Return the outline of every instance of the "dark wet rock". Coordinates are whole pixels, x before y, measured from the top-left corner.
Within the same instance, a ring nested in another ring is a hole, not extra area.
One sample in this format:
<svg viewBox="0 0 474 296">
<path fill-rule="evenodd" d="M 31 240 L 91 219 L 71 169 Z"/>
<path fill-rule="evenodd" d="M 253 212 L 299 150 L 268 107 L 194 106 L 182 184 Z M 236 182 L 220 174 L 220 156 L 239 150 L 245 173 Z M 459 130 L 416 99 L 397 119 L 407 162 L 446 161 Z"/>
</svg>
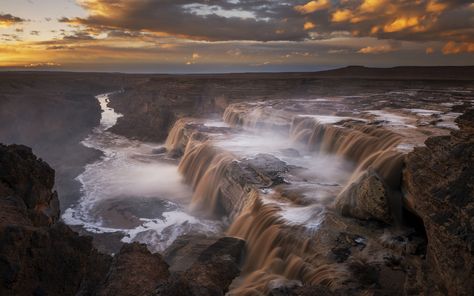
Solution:
<svg viewBox="0 0 474 296">
<path fill-rule="evenodd" d="M 152 254 L 145 245 L 136 243 L 125 244 L 114 258 L 109 271 L 107 277 L 100 290 L 97 294 L 101 296 L 133 296 L 148 295 L 153 292 L 159 283 L 168 279 L 169 275 L 168 266 L 159 254 Z"/>
<path fill-rule="evenodd" d="M 117 124 L 110 128 L 110 131 L 119 134 L 124 135 L 130 138 L 138 138 L 142 140 L 155 141 L 160 142 L 165 140 L 171 127 L 176 120 L 176 113 L 168 106 L 161 104 L 151 103 L 144 103 L 140 97 L 135 97 L 134 101 L 141 102 L 137 104 L 128 104 L 124 107 L 129 111 L 125 116 L 118 119 Z M 118 111 L 121 112 L 121 106 L 114 105 L 116 100 L 112 97 L 112 105 L 117 107 Z M 124 94 L 117 94 L 116 97 L 124 96 Z"/>
<path fill-rule="evenodd" d="M 186 271 L 173 274 L 168 281 L 159 285 L 154 295 L 173 296 L 186 296 L 223 295 L 227 292 L 230 285 L 234 278 L 240 274 L 239 263 L 240 259 L 245 243 L 244 241 L 236 238 L 225 237 L 218 240 L 202 252 L 195 263 Z"/>
<path fill-rule="evenodd" d="M 0 285 L 0 295 L 89 295 L 94 292 L 105 277 L 110 263 L 110 256 L 100 254 L 92 247 L 91 237 L 80 237 L 68 227 L 61 223 L 55 223 L 60 215 L 56 193 L 52 191 L 54 183 L 54 171 L 44 162 L 36 158 L 28 147 L 17 145 L 4 146 L 0 144 L 0 274 L 2 275 Z"/>
<path fill-rule="evenodd" d="M 166 147 L 161 147 L 153 149 L 152 148 L 152 153 L 155 154 L 163 154 L 167 152 L 167 151 Z"/>
<path fill-rule="evenodd" d="M 284 156 L 291 157 L 301 157 L 301 155 L 299 151 L 293 148 L 287 148 L 285 149 L 281 149 L 280 151 Z"/>
<path fill-rule="evenodd" d="M 0 196 L 7 198 L 1 202 L 9 205 L 11 209 L 16 208 L 21 211 L 25 211 L 34 226 L 42 226 L 51 225 L 59 219 L 59 201 L 56 192 L 52 191 L 54 184 L 54 170 L 45 162 L 37 158 L 32 152 L 31 148 L 20 145 L 13 145 L 7 146 L 0 144 Z M 3 220 L 9 217 L 0 217 Z M 10 220 L 12 223 L 16 220 Z"/>
<path fill-rule="evenodd" d="M 344 215 L 364 220 L 373 219 L 378 220 L 389 224 L 393 221 L 390 209 L 390 205 L 388 189 L 383 180 L 374 171 L 368 171 L 361 175 L 358 180 L 351 184 L 337 196 L 335 207 Z"/>
<path fill-rule="evenodd" d="M 255 157 L 241 160 L 241 164 L 249 170 L 254 171 L 259 177 L 264 178 L 270 179 L 273 185 L 284 183 L 284 174 L 288 172 L 289 170 L 287 163 L 270 154 L 259 153 Z"/>
<path fill-rule="evenodd" d="M 439 293 L 453 295 L 470 295 L 474 289 L 474 224 L 473 219 L 474 213 L 474 110 L 471 109 L 457 119 L 460 130 L 452 132 L 450 136 L 432 137 L 425 142 L 426 146 L 417 148 L 407 156 L 406 167 L 404 171 L 404 188 L 406 192 L 407 202 L 412 210 L 422 219 L 428 240 L 426 261 L 423 267 L 427 274 L 423 278 L 427 294 Z"/>
<path fill-rule="evenodd" d="M 49 229 L 8 225 L 0 226 L 0 270 L 3 278 L 0 288 L 0 295 L 88 295 L 94 292 L 105 277 L 110 261 L 110 257 L 98 253 L 93 247 L 90 237 L 80 237 L 62 223 L 58 223 Z"/>
<path fill-rule="evenodd" d="M 343 295 L 336 292 L 331 291 L 328 287 L 321 285 L 308 286 L 294 285 L 295 284 L 287 286 L 281 286 L 273 289 L 269 292 L 268 296 L 330 296 Z"/>
<path fill-rule="evenodd" d="M 191 265 L 195 263 L 202 252 L 216 242 L 218 238 L 212 237 L 208 237 L 204 235 L 184 235 L 177 238 L 165 251 L 163 255 L 165 260 L 170 266 L 170 271 L 174 272 L 187 270 Z"/>
</svg>

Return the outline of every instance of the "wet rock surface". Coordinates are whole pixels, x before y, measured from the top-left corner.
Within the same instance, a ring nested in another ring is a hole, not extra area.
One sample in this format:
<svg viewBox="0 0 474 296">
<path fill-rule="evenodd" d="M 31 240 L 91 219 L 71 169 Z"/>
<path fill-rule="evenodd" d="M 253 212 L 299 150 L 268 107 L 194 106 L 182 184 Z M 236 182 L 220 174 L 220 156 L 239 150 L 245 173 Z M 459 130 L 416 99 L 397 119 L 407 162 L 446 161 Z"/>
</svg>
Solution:
<svg viewBox="0 0 474 296">
<path fill-rule="evenodd" d="M 195 263 L 200 254 L 210 246 L 216 242 L 218 238 L 213 237 L 209 237 L 201 235 L 184 235 L 177 238 L 165 251 L 163 255 L 165 260 L 170 266 L 170 271 L 174 272 L 187 270 L 193 263 Z"/>
<path fill-rule="evenodd" d="M 351 184 L 342 192 L 338 195 L 335 206 L 342 214 L 356 218 L 367 220 L 370 219 L 375 219 L 389 224 L 393 222 L 393 219 L 390 208 L 390 203 L 388 193 L 388 189 L 383 180 L 374 171 L 368 171 L 360 176 L 358 180 Z"/>
<path fill-rule="evenodd" d="M 238 276 L 240 272 L 239 264 L 245 243 L 244 241 L 236 238 L 225 237 L 218 240 L 203 251 L 192 265 L 186 271 L 174 273 L 167 282 L 159 285 L 154 295 L 189 295 L 204 296 L 219 295 L 223 295 L 227 292 L 230 285 L 234 278 Z"/>
<path fill-rule="evenodd" d="M 426 147 L 417 148 L 407 156 L 406 167 L 404 174 L 404 186 L 413 210 L 422 219 L 428 242 L 427 257 L 424 263 L 424 269 L 427 273 L 423 279 L 427 281 L 424 286 L 432 293 L 444 293 L 452 295 L 468 295 L 474 288 L 474 226 L 473 222 L 474 212 L 474 168 L 473 164 L 474 156 L 474 110 L 471 109 L 457 119 L 460 130 L 452 132 L 449 136 L 429 138 L 426 142 Z"/>
<path fill-rule="evenodd" d="M 126 296 L 133 296 L 131 295 L 141 296 L 150 295 L 161 281 L 165 281 L 169 276 L 168 266 L 160 254 L 151 254 L 145 245 L 136 243 L 125 244 L 114 258 L 111 265 L 105 281 L 97 294 L 103 296 L 121 295 Z"/>
</svg>

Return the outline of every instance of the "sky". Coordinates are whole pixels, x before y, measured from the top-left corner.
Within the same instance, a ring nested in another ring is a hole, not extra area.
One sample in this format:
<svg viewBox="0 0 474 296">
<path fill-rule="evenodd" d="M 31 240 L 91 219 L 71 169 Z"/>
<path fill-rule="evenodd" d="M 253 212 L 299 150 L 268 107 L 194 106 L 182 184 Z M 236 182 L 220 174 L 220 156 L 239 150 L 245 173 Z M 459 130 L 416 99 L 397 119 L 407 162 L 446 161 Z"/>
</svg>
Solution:
<svg viewBox="0 0 474 296">
<path fill-rule="evenodd" d="M 257 0 L 0 0 L 0 70 L 40 70 L 103 71 L 145 73 L 185 73 L 291 71 L 312 71 L 352 65 L 383 67 L 410 65 L 428 66 L 435 65 L 474 65 L 474 2 L 462 0 L 297 0 L 291 1 Z"/>
</svg>

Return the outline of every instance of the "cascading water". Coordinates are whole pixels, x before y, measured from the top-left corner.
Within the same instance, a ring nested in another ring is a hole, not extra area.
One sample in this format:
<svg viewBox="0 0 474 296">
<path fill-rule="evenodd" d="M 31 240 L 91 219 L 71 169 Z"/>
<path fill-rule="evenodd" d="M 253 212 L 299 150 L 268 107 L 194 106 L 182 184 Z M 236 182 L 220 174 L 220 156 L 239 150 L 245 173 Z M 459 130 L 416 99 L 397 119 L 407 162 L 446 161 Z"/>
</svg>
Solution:
<svg viewBox="0 0 474 296">
<path fill-rule="evenodd" d="M 122 233 L 124 242 L 139 241 L 147 244 L 151 250 L 161 251 L 171 244 L 178 236 L 189 232 L 198 233 L 217 233 L 221 231 L 221 226 L 219 222 L 199 219 L 191 214 L 186 210 L 191 200 L 192 192 L 190 188 L 184 184 L 175 164 L 166 161 L 162 155 L 153 154 L 154 149 L 159 145 L 131 140 L 108 131 L 122 115 L 117 113 L 108 106 L 112 93 L 96 96 L 102 110 L 100 125 L 81 143 L 87 147 L 101 151 L 103 155 L 100 160 L 86 166 L 84 172 L 76 178 L 82 185 L 81 191 L 82 195 L 81 199 L 66 210 L 62 218 L 69 225 L 81 225 L 86 230 L 93 233 Z"/>
<path fill-rule="evenodd" d="M 399 149 L 403 139 L 400 135 L 382 127 L 367 124 L 368 119 L 329 115 L 304 115 L 275 109 L 271 103 L 242 103 L 230 105 L 225 111 L 223 117 L 225 123 L 234 128 L 232 132 L 204 133 L 192 119 L 177 122 L 169 138 L 169 148 L 179 147 L 183 153 L 179 168 L 185 179 L 194 189 L 193 207 L 200 210 L 205 209 L 208 214 L 226 214 L 232 222 L 226 234 L 246 240 L 247 252 L 241 275 L 232 286 L 230 295 L 260 295 L 268 293 L 274 286 L 293 280 L 309 285 L 324 285 L 331 288 L 339 286 L 353 276 L 347 267 L 328 257 L 332 253 L 337 235 L 356 225 L 351 225 L 340 214 L 339 204 L 357 204 L 359 200 L 346 200 L 355 196 L 348 190 L 364 176 L 373 177 L 388 188 L 370 187 L 374 190 L 386 190 L 392 212 L 387 215 L 399 215 L 396 210 L 401 209 L 399 188 L 404 155 Z M 272 169 L 272 158 L 284 162 L 288 168 L 285 178 L 276 184 L 254 167 L 260 164 Z M 368 253 L 361 252 L 360 259 L 365 261 Z M 361 238 L 352 244 L 364 244 Z M 292 105 L 291 101 L 284 104 Z"/>
</svg>

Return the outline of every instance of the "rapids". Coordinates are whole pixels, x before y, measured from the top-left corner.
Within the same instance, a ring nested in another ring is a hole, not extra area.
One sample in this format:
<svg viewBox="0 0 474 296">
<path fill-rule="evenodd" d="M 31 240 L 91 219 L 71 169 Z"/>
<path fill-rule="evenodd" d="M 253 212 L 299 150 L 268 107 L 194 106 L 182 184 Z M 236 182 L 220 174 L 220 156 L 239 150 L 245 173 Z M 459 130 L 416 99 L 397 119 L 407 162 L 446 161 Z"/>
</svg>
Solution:
<svg viewBox="0 0 474 296">
<path fill-rule="evenodd" d="M 223 112 L 223 123 L 187 118 L 178 120 L 170 132 L 166 145 L 170 152 L 179 151 L 178 155 L 182 155 L 179 165 L 179 171 L 184 177 L 185 182 L 193 188 L 192 208 L 210 217 L 226 217 L 231 221 L 226 234 L 246 240 L 246 253 L 241 275 L 231 286 L 230 295 L 260 295 L 268 293 L 271 289 L 294 281 L 308 285 L 323 285 L 333 289 L 354 277 L 346 266 L 328 257 L 339 239 L 336 235 L 352 228 L 362 230 L 349 219 L 340 216 L 348 214 L 339 204 L 355 207 L 357 203 L 351 192 L 355 185 L 373 173 L 387 192 L 388 216 L 387 223 L 401 224 L 402 194 L 400 188 L 405 150 L 400 147 L 414 147 L 427 137 L 413 128 L 417 118 L 426 117 L 427 110 L 406 110 L 407 114 L 396 114 L 388 111 L 372 110 L 335 115 L 338 111 L 330 108 L 346 108 L 333 99 L 270 101 L 231 104 Z M 358 255 L 361 262 L 383 256 L 386 233 L 372 236 L 371 247 L 372 251 Z M 398 133 L 396 129 L 410 129 L 416 136 L 406 137 L 407 133 Z M 357 238 L 355 244 L 365 245 L 365 239 Z M 304 103 L 314 106 L 310 108 L 301 107 Z M 320 109 L 317 104 L 324 104 L 325 109 Z M 430 110 L 431 114 L 441 113 Z"/>
<path fill-rule="evenodd" d="M 78 179 L 82 184 L 83 198 L 66 211 L 62 218 L 69 224 L 81 225 L 89 231 L 99 233 L 122 232 L 124 242 L 135 241 L 146 242 L 151 250 L 162 251 L 180 235 L 187 233 L 224 234 L 246 240 L 246 251 L 241 274 L 231 285 L 230 295 L 260 295 L 268 293 L 273 288 L 294 282 L 307 285 L 321 285 L 335 289 L 354 278 L 353 272 L 338 258 L 336 244 L 347 244 L 347 233 L 364 233 L 365 229 L 356 223 L 347 208 L 356 208 L 359 203 L 352 191 L 370 177 L 378 182 L 380 191 L 386 194 L 387 214 L 378 220 L 391 226 L 390 231 L 401 230 L 402 203 L 401 180 L 405 153 L 425 140 L 427 131 L 418 131 L 415 125 L 429 115 L 450 116 L 430 109 L 408 109 L 396 114 L 393 110 L 369 110 L 337 113 L 346 109 L 341 98 L 302 100 L 269 101 L 230 104 L 224 111 L 222 121 L 191 118 L 178 119 L 170 131 L 164 145 L 166 152 L 157 144 L 138 142 L 111 133 L 106 130 L 115 124 L 120 115 L 107 106 L 110 94 L 97 96 L 103 110 L 101 123 L 82 144 L 101 151 L 105 154 L 100 160 L 87 166 Z M 353 235 L 350 243 L 361 250 L 352 257 L 356 259 L 353 265 L 370 260 L 382 260 L 386 254 L 385 244 L 395 249 L 398 242 L 391 243 L 391 234 L 372 228 L 365 236 Z M 374 216 L 359 218 L 369 221 Z"/>
<path fill-rule="evenodd" d="M 182 182 L 182 178 L 175 165 L 161 155 L 153 153 L 160 145 L 131 140 L 108 131 L 122 115 L 117 113 L 108 106 L 109 98 L 113 93 L 96 96 L 102 110 L 100 124 L 82 143 L 84 146 L 101 151 L 103 155 L 99 160 L 86 166 L 84 172 L 76 178 L 82 185 L 82 197 L 77 203 L 70 206 L 61 217 L 68 225 L 79 225 L 89 232 L 98 234 L 105 233 L 120 233 L 123 242 L 139 241 L 148 245 L 151 250 L 162 251 L 172 243 L 178 236 L 189 232 L 210 234 L 219 233 L 222 226 L 220 222 L 200 219 L 192 214 L 187 209 L 191 200 L 192 190 Z"/>
</svg>

